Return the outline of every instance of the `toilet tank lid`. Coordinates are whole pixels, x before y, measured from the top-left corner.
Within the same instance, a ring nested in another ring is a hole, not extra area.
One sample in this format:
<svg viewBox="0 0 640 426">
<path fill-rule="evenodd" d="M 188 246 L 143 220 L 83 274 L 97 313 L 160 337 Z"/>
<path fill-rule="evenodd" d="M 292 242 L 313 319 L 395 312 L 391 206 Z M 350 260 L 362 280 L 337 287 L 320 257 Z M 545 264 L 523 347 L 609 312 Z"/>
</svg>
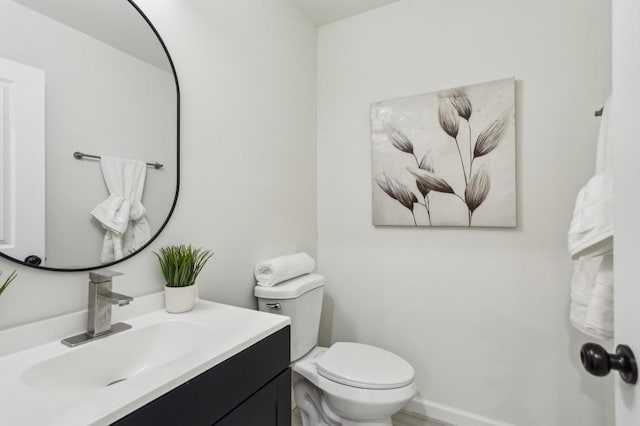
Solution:
<svg viewBox="0 0 640 426">
<path fill-rule="evenodd" d="M 264 286 L 256 285 L 254 291 L 254 295 L 259 298 L 272 299 L 291 299 L 299 297 L 301 295 L 324 285 L 324 278 L 321 274 L 312 273 L 288 280 L 280 283 L 274 286 Z"/>
</svg>

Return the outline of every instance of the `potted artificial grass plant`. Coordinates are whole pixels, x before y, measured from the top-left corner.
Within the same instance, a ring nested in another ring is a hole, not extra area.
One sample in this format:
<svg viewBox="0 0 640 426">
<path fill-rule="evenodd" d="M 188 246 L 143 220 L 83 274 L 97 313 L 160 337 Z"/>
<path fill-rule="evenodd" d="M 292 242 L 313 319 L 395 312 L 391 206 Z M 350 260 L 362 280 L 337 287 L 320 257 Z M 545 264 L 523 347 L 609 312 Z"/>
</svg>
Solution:
<svg viewBox="0 0 640 426">
<path fill-rule="evenodd" d="M 168 246 L 160 249 L 159 253 L 153 252 L 158 258 L 163 276 L 165 280 L 165 305 L 168 312 L 173 313 L 178 313 L 190 311 L 194 306 L 198 294 L 196 281 L 197 277 L 207 262 L 213 255 L 210 250 L 203 250 L 199 248 L 194 248 L 191 246 L 180 245 L 176 246 Z"/>
</svg>

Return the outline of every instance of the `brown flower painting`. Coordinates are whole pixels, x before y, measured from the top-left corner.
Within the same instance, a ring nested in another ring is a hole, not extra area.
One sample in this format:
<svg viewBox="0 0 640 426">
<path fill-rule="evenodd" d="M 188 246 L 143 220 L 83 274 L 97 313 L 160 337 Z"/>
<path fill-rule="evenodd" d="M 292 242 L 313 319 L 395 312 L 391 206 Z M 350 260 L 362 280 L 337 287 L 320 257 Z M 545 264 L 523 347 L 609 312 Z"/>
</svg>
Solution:
<svg viewBox="0 0 640 426">
<path fill-rule="evenodd" d="M 511 78 L 372 104 L 373 225 L 407 226 L 516 227 L 515 90 L 515 80 Z"/>
</svg>

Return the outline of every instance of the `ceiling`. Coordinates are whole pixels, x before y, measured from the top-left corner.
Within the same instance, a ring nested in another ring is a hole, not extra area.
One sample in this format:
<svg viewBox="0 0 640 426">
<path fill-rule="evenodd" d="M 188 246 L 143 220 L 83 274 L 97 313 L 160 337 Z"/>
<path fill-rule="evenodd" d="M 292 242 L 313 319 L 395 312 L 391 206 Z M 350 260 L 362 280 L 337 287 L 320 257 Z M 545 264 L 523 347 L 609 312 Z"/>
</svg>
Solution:
<svg viewBox="0 0 640 426">
<path fill-rule="evenodd" d="M 139 14 L 134 12 L 128 2 L 113 2 L 101 0 L 58 0 L 54 1 L 36 0 L 13 0 L 19 3 L 88 35 L 113 46 L 160 68 L 171 70 L 167 60 L 154 34 L 142 20 Z M 321 26 L 372 10 L 400 0 L 294 0 L 304 12 L 317 26 Z"/>
<path fill-rule="evenodd" d="M 294 0 L 301 8 L 312 20 L 317 26 L 321 26 L 349 17 L 356 15 L 399 1 L 400 0 Z"/>
</svg>

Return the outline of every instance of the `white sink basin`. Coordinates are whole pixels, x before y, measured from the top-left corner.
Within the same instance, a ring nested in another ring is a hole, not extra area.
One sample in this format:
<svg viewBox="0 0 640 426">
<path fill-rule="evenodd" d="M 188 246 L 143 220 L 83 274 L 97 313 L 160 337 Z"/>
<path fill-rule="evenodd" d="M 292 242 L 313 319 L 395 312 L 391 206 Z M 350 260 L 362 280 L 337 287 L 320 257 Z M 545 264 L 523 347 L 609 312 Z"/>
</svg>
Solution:
<svg viewBox="0 0 640 426">
<path fill-rule="evenodd" d="M 0 425 L 107 425 L 132 412 L 194 377 L 206 371 L 289 324 L 288 317 L 198 300 L 194 311 L 176 315 L 167 313 L 162 307 L 162 295 L 157 297 L 159 304 L 155 311 L 132 318 L 117 318 L 132 325 L 132 329 L 70 349 L 59 342 L 60 338 L 77 333 L 77 328 L 57 337 L 48 343 L 0 357 L 0 393 L 2 400 L 0 415 Z M 16 335 L 33 335 L 55 329 L 57 324 L 49 320 L 20 328 L 0 332 L 0 348 L 15 346 Z M 149 301 L 137 300 L 142 306 Z M 76 314 L 86 320 L 86 314 Z"/>
<path fill-rule="evenodd" d="M 43 361 L 24 371 L 21 378 L 29 385 L 39 390 L 56 394 L 61 392 L 72 393 L 82 393 L 114 385 L 146 371 L 160 366 L 194 351 L 205 342 L 213 340 L 214 336 L 212 331 L 200 325 L 181 321 L 167 321 L 107 337 L 96 341 L 74 350 Z"/>
</svg>

